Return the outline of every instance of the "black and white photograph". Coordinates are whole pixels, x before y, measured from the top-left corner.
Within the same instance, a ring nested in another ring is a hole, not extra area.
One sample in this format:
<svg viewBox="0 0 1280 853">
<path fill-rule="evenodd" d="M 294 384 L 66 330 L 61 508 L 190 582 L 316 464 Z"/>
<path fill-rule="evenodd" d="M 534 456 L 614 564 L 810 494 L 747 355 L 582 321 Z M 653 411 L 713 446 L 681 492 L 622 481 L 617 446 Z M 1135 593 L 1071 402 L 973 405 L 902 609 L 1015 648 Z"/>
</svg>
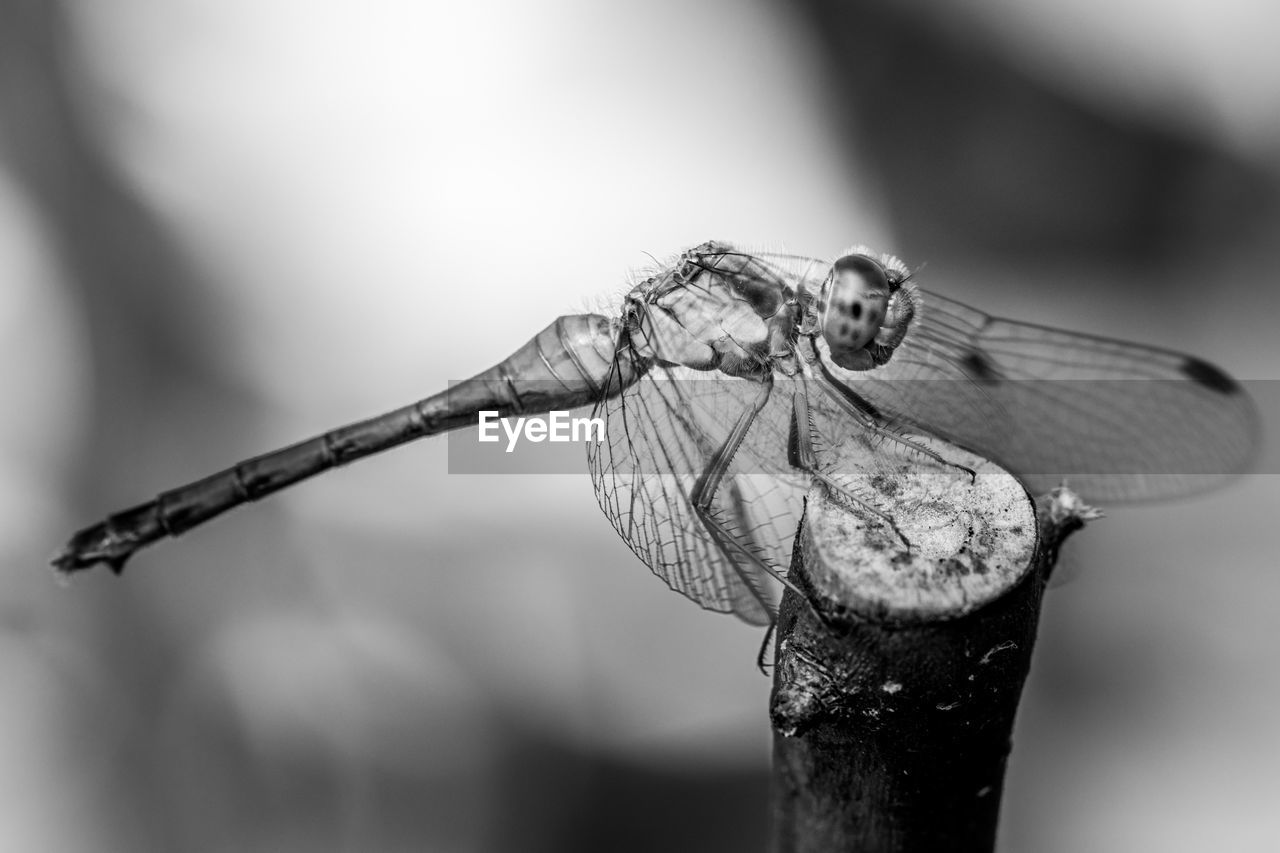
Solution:
<svg viewBox="0 0 1280 853">
<path fill-rule="evenodd" d="M 0 572 L 0 853 L 804 853 L 1270 851 L 1280 845 L 1280 10 L 1261 0 L 648 2 L 368 0 L 0 0 Z"/>
</svg>

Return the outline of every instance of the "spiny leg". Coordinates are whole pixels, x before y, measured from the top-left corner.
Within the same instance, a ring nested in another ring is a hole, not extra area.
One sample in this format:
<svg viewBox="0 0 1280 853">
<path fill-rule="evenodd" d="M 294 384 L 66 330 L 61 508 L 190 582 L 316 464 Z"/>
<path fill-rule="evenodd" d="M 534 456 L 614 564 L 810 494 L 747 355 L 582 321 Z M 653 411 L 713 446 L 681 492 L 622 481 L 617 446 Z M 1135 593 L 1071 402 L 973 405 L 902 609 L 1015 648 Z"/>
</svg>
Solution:
<svg viewBox="0 0 1280 853">
<path fill-rule="evenodd" d="M 738 482 L 733 478 L 727 478 L 720 495 L 727 498 L 728 508 L 733 514 L 730 524 L 735 526 L 731 528 L 740 531 L 750 531 L 751 525 L 746 501 Z M 776 630 L 776 620 L 770 619 L 756 657 L 757 666 L 762 674 L 768 675 L 767 665 L 765 661 L 770 641 Z M 735 572 L 742 576 L 735 566 Z M 743 579 L 746 584 L 750 579 Z"/>
<path fill-rule="evenodd" d="M 821 623 L 830 624 L 826 616 L 816 608 L 809 596 L 742 542 L 715 515 L 712 510 L 716 495 L 728 471 L 728 467 L 759 413 L 767 402 L 772 391 L 772 379 L 762 381 L 761 391 L 750 408 L 744 410 L 724 443 L 714 455 L 692 490 L 690 499 L 695 511 L 742 581 L 768 612 L 770 620 L 757 653 L 757 666 L 763 674 L 768 674 L 766 659 L 770 642 L 776 631 L 777 617 L 775 609 L 756 591 L 755 578 L 737 562 L 735 555 L 772 577 L 799 597 Z M 909 543 L 890 517 L 856 497 L 818 470 L 810 433 L 807 401 L 803 401 L 802 422 L 804 426 L 801 455 L 807 464 L 801 467 L 827 486 L 882 519 L 909 548 Z"/>
<path fill-rule="evenodd" d="M 740 579 L 769 615 L 771 628 L 776 619 L 776 609 L 758 587 L 758 573 L 763 572 L 797 594 L 804 596 L 783 574 L 758 555 L 718 518 L 713 511 L 716 495 L 724 481 L 733 458 L 740 448 L 757 416 L 766 404 L 772 391 L 772 377 L 768 376 L 761 380 L 760 390 L 751 406 L 742 412 L 725 441 L 715 453 L 690 492 L 690 502 L 695 512 Z"/>
<path fill-rule="evenodd" d="M 972 483 L 976 483 L 976 471 L 968 467 L 947 459 L 935 451 L 899 433 L 884 423 L 881 418 L 865 408 L 865 401 L 827 375 L 817 374 L 816 378 L 828 396 L 848 414 L 854 418 L 862 428 L 871 433 L 904 446 L 929 458 L 946 467 L 958 469 L 968 474 Z"/>
<path fill-rule="evenodd" d="M 876 517 L 883 523 L 910 549 L 911 543 L 897 526 L 892 516 L 857 496 L 819 469 L 816 452 L 812 438 L 812 427 L 806 389 L 803 385 L 793 394 L 793 403 L 790 448 L 791 464 L 823 484 L 826 489 Z M 933 455 L 926 448 L 920 448 Z"/>
<path fill-rule="evenodd" d="M 740 579 L 769 615 L 768 629 L 757 655 L 757 666 L 767 675 L 764 659 L 769 637 L 776 626 L 777 616 L 776 608 L 757 587 L 757 580 L 744 565 L 740 564 L 740 559 L 750 566 L 765 573 L 799 596 L 808 604 L 809 600 L 786 576 L 770 565 L 735 536 L 714 514 L 709 506 L 694 505 L 696 512 Z"/>
</svg>

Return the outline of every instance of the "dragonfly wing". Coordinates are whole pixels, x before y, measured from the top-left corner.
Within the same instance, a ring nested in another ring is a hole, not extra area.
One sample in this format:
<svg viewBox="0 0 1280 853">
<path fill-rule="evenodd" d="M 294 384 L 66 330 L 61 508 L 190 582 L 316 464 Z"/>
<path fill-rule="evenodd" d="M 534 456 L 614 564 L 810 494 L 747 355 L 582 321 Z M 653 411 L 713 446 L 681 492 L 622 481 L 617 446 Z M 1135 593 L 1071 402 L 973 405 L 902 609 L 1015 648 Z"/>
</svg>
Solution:
<svg viewBox="0 0 1280 853">
<path fill-rule="evenodd" d="M 1034 491 L 1048 490 L 1065 480 L 1086 499 L 1108 501 L 1150 500 L 1189 494 L 1222 484 L 1248 467 L 1258 447 L 1259 421 L 1253 402 L 1236 382 L 1212 365 L 1183 353 L 989 316 L 952 299 L 925 292 L 921 317 L 888 364 L 863 374 L 844 374 L 848 385 L 893 420 L 903 421 L 995 460 L 1020 477 Z"/>
<path fill-rule="evenodd" d="M 733 613 L 750 624 L 766 624 L 771 620 L 777 596 L 776 583 L 747 559 L 734 560 L 719 547 L 688 499 L 692 489 L 739 416 L 759 392 L 759 384 L 715 374 L 655 366 L 646 378 L 598 405 L 596 415 L 605 419 L 605 440 L 589 445 L 589 466 L 599 504 L 623 540 L 669 586 L 709 610 Z M 806 482 L 786 468 L 786 434 L 777 435 L 790 397 L 776 394 L 765 407 L 723 481 L 711 510 L 738 541 L 782 574 L 787 569 Z"/>
<path fill-rule="evenodd" d="M 1213 365 L 1179 352 L 995 317 L 938 294 L 923 291 L 923 306 L 914 327 L 887 364 L 867 372 L 834 371 L 837 381 L 827 387 L 846 387 L 871 404 L 886 421 L 934 434 L 998 462 L 1017 475 L 1034 491 L 1048 490 L 1066 479 L 1079 494 L 1094 501 L 1150 500 L 1185 495 L 1219 486 L 1250 467 L 1259 447 L 1260 424 L 1255 405 L 1239 385 Z M 795 255 L 758 251 L 749 270 L 760 277 L 788 281 L 795 289 L 817 293 L 831 263 Z M 824 407 L 819 396 L 810 396 L 815 411 Z"/>
</svg>

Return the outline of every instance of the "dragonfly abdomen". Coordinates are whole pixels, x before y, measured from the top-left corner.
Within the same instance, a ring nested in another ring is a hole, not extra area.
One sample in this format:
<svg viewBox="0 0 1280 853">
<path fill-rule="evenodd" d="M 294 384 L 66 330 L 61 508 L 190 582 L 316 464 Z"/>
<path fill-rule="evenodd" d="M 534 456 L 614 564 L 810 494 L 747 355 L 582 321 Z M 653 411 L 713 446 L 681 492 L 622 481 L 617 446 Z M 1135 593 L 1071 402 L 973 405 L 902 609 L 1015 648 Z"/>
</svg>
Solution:
<svg viewBox="0 0 1280 853">
<path fill-rule="evenodd" d="M 114 515 L 75 534 L 52 562 L 68 573 L 104 562 L 118 573 L 135 551 L 159 539 L 178 535 L 240 505 L 261 498 L 330 469 L 413 440 L 476 423 L 479 411 L 497 411 L 501 416 L 576 408 L 616 394 L 639 378 L 648 366 L 640 361 L 614 358 L 618 339 L 614 323 L 601 315 L 561 316 L 503 362 L 436 395 L 391 412 L 324 433 L 320 436 L 247 460 L 195 482 L 162 493 L 153 500 Z"/>
</svg>

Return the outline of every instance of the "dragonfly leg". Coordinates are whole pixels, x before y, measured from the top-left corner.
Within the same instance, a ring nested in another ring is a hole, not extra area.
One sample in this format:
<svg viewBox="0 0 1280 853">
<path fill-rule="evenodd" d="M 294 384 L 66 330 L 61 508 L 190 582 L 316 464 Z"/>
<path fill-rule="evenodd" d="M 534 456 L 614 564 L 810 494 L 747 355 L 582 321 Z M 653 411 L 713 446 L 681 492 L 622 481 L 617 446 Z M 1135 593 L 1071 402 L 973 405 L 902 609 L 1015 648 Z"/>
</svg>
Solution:
<svg viewBox="0 0 1280 853">
<path fill-rule="evenodd" d="M 802 386 L 793 396 L 791 459 L 793 466 L 804 471 L 824 486 L 827 490 L 877 518 L 883 523 L 910 549 L 911 543 L 897 526 L 892 516 L 858 497 L 819 468 L 812 438 L 812 426 L 806 392 Z M 937 456 L 926 448 L 919 448 L 930 455 Z"/>
<path fill-rule="evenodd" d="M 776 620 L 771 620 L 765 633 L 756 658 L 757 667 L 763 674 L 768 675 L 768 666 L 766 659 L 770 642 L 774 635 L 776 630 Z"/>
<path fill-rule="evenodd" d="M 976 483 L 976 470 L 947 459 L 931 449 L 898 432 L 893 428 L 885 424 L 881 417 L 852 401 L 850 397 L 860 400 L 852 391 L 843 387 L 833 387 L 833 383 L 822 376 L 817 377 L 827 395 L 857 421 L 862 428 L 873 434 L 909 448 L 925 456 L 946 467 L 958 469 L 969 475 L 971 483 Z"/>
<path fill-rule="evenodd" d="M 724 443 L 713 455 L 707 467 L 698 478 L 690 494 L 690 502 L 695 512 L 744 584 L 769 614 L 771 626 L 776 619 L 776 609 L 768 597 L 759 587 L 759 573 L 764 573 L 798 594 L 802 594 L 783 574 L 761 557 L 718 517 L 713 508 L 717 494 L 723 484 L 733 457 L 740 448 L 754 421 L 767 402 L 772 391 L 772 376 L 767 376 L 760 382 L 760 391 L 750 408 L 743 411 Z"/>
</svg>

